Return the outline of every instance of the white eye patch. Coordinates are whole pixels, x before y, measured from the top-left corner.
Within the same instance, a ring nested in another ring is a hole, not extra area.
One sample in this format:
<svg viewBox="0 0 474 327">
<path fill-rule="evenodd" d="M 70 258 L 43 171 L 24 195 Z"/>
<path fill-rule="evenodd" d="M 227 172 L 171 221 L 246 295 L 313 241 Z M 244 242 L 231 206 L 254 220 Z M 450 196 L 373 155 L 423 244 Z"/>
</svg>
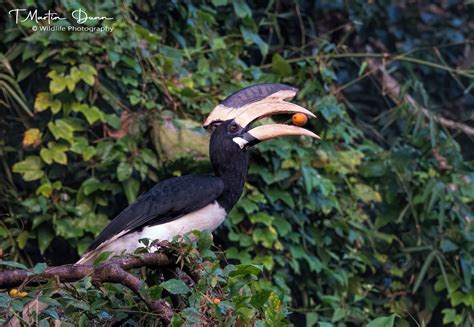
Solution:
<svg viewBox="0 0 474 327">
<path fill-rule="evenodd" d="M 240 137 L 234 137 L 232 140 L 239 145 L 239 146 L 242 150 L 249 142 L 246 140 Z"/>
</svg>

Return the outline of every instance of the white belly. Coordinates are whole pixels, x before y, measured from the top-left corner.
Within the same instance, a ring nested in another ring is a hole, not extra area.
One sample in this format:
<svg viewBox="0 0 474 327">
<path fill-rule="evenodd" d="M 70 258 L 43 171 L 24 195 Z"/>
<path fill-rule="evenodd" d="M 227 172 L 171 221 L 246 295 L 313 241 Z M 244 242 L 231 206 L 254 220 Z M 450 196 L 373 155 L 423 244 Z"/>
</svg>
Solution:
<svg viewBox="0 0 474 327">
<path fill-rule="evenodd" d="M 213 232 L 224 221 L 226 214 L 225 210 L 219 206 L 217 202 L 214 202 L 202 208 L 170 222 L 154 226 L 146 227 L 139 232 L 132 232 L 117 239 L 104 246 L 101 252 L 110 251 L 115 254 L 119 254 L 123 252 L 133 252 L 139 247 L 144 245 L 137 240 L 145 238 L 152 240 L 165 240 L 170 241 L 176 236 L 185 234 L 194 230 Z"/>
</svg>

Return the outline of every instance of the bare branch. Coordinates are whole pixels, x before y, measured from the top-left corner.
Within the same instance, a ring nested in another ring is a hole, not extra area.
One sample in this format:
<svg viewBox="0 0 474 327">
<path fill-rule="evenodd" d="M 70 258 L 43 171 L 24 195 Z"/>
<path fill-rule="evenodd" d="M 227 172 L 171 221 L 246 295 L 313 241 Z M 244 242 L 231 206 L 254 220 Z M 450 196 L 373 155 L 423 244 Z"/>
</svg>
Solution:
<svg viewBox="0 0 474 327">
<path fill-rule="evenodd" d="M 396 103 L 400 104 L 401 90 L 400 84 L 385 70 L 385 66 L 376 60 L 374 59 L 367 59 L 368 65 L 371 71 L 381 71 L 380 82 L 387 95 Z M 411 95 L 407 94 L 401 98 L 411 106 L 415 108 L 419 108 L 426 117 L 430 117 L 442 125 L 448 128 L 460 131 L 471 137 L 474 137 L 474 128 L 465 124 L 457 122 L 450 120 L 438 115 L 434 114 L 427 109 L 418 104 L 414 98 Z"/>
<path fill-rule="evenodd" d="M 0 272 L 0 288 L 6 288 L 47 281 L 53 279 L 62 282 L 72 282 L 80 280 L 88 276 L 92 276 L 92 278 L 99 278 L 100 281 L 107 282 L 119 282 L 114 280 L 115 276 L 115 271 L 110 267 L 118 266 L 125 270 L 142 267 L 163 267 L 171 265 L 172 263 L 168 256 L 162 253 L 147 253 L 139 256 L 133 256 L 114 259 L 101 264 L 95 267 L 89 264 L 71 264 L 60 266 L 46 268 L 42 273 L 35 275 L 31 275 L 31 270 L 12 270 Z"/>
</svg>

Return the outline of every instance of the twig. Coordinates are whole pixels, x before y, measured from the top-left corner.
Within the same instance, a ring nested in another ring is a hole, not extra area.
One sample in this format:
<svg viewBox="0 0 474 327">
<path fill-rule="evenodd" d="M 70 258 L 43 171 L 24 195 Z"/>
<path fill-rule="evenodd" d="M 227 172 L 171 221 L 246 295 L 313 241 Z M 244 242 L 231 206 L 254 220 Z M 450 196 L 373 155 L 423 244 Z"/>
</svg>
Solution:
<svg viewBox="0 0 474 327">
<path fill-rule="evenodd" d="M 405 54 L 375 53 L 336 53 L 324 54 L 325 53 L 317 55 L 302 56 L 285 60 L 288 63 L 294 63 L 306 60 L 315 60 L 318 58 L 322 58 L 328 60 L 333 59 L 356 58 L 380 58 L 386 59 L 392 62 L 398 61 L 414 63 L 420 65 L 422 65 L 441 70 L 446 71 L 452 74 L 463 76 L 469 78 L 473 77 L 473 73 L 466 69 L 453 68 L 448 66 L 444 66 L 439 64 L 424 60 L 412 57 L 410 57 Z M 271 67 L 272 63 L 267 63 L 269 64 L 259 65 L 263 69 Z"/>
<path fill-rule="evenodd" d="M 408 94 L 402 95 L 400 84 L 385 70 L 385 66 L 379 62 L 373 59 L 367 59 L 368 66 L 371 71 L 380 71 L 380 82 L 387 95 L 396 103 L 400 105 L 402 101 L 400 101 L 400 95 L 404 101 L 414 108 L 419 108 L 426 117 L 431 118 L 447 128 L 460 131 L 471 137 L 474 137 L 474 128 L 462 123 L 456 122 L 434 114 L 427 109 L 419 105 L 413 97 Z"/>
</svg>

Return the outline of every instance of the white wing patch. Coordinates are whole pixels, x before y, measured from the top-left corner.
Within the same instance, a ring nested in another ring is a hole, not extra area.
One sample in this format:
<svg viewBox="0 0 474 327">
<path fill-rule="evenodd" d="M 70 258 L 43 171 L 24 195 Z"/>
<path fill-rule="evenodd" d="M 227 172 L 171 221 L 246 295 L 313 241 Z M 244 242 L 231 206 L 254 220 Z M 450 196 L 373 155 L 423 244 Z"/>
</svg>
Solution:
<svg viewBox="0 0 474 327">
<path fill-rule="evenodd" d="M 215 201 L 213 203 L 170 222 L 154 226 L 145 227 L 139 232 L 134 232 L 124 235 L 127 232 L 123 232 L 113 237 L 102 244 L 96 249 L 84 255 L 77 263 L 91 263 L 99 253 L 107 251 L 112 253 L 118 255 L 124 252 L 128 253 L 133 252 L 139 247 L 144 245 L 138 241 L 145 238 L 152 240 L 165 240 L 170 241 L 176 236 L 185 234 L 194 230 L 213 232 L 216 228 L 222 224 L 226 216 L 225 210 Z"/>
</svg>

